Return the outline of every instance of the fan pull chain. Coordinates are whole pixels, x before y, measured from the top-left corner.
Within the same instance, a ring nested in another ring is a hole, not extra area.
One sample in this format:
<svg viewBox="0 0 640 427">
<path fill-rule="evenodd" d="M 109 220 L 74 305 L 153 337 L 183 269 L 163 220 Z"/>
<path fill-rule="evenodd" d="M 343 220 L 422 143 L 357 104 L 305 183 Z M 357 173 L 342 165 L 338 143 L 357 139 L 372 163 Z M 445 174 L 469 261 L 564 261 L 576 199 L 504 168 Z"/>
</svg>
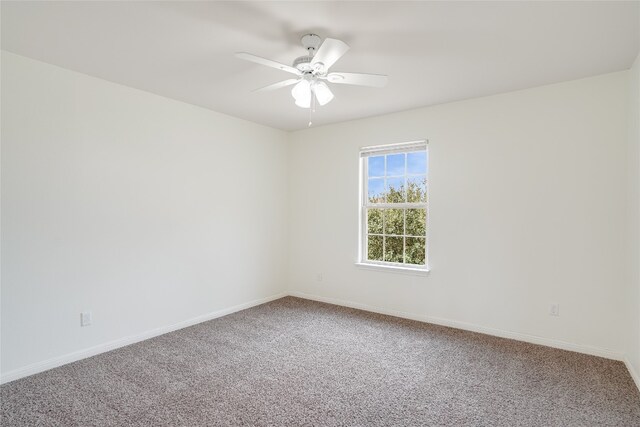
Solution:
<svg viewBox="0 0 640 427">
<path fill-rule="evenodd" d="M 311 107 L 309 110 L 309 120 L 308 127 L 311 127 L 312 125 L 312 115 L 315 111 L 316 105 L 316 98 L 313 89 L 311 89 Z"/>
</svg>

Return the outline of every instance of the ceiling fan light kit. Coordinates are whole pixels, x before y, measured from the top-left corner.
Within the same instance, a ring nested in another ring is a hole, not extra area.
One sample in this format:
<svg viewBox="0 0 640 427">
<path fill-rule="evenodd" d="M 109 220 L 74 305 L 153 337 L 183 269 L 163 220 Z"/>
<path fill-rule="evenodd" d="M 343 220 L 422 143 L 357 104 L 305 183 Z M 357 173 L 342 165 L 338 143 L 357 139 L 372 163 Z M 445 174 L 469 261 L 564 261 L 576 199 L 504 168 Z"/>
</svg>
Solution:
<svg viewBox="0 0 640 427">
<path fill-rule="evenodd" d="M 296 105 L 302 108 L 309 108 L 311 100 L 311 86 L 310 82 L 306 79 L 302 79 L 292 88 L 291 93 L 295 101 Z"/>
<path fill-rule="evenodd" d="M 278 69 L 296 75 L 296 78 L 275 83 L 256 90 L 259 91 L 268 91 L 294 85 L 291 92 L 297 106 L 307 109 L 315 105 L 315 101 L 323 107 L 335 97 L 326 82 L 332 83 L 373 87 L 384 87 L 389 79 L 386 75 L 367 74 L 359 73 L 329 72 L 329 68 L 349 50 L 349 45 L 337 39 L 327 38 L 322 42 L 321 38 L 315 34 L 305 34 L 300 41 L 309 54 L 294 59 L 292 66 L 290 66 L 244 52 L 236 52 L 236 57 L 256 63 Z"/>
<path fill-rule="evenodd" d="M 315 83 L 312 87 L 314 93 L 316 98 L 321 106 L 323 106 L 330 102 L 334 97 L 333 93 L 330 90 L 325 82 L 320 81 Z"/>
</svg>

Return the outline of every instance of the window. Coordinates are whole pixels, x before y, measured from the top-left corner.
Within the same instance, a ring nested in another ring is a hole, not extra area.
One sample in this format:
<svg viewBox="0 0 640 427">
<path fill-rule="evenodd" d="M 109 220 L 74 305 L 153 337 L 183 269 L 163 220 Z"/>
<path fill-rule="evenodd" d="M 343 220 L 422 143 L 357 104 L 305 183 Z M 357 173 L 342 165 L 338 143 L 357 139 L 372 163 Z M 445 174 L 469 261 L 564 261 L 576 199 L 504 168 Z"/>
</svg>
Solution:
<svg viewBox="0 0 640 427">
<path fill-rule="evenodd" d="M 362 175 L 360 263 L 384 266 L 427 270 L 427 187 L 428 157 L 426 141 L 362 148 L 361 153 L 361 165 Z"/>
</svg>

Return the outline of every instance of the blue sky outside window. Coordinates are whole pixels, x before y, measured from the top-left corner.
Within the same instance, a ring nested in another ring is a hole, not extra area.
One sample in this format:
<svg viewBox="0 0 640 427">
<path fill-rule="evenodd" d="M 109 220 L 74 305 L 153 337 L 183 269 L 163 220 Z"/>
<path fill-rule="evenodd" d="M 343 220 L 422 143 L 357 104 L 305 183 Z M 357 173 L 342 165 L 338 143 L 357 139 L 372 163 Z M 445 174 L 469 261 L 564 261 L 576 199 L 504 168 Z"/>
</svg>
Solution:
<svg viewBox="0 0 640 427">
<path fill-rule="evenodd" d="M 418 152 L 407 153 L 407 174 L 427 174 L 427 152 L 423 151 Z"/>
<path fill-rule="evenodd" d="M 384 156 L 377 156 L 373 157 L 368 157 L 368 177 L 381 177 L 385 175 L 385 160 Z"/>
<path fill-rule="evenodd" d="M 395 154 L 393 155 L 387 155 L 386 175 L 387 176 L 401 176 L 405 174 L 405 154 Z"/>
<path fill-rule="evenodd" d="M 374 200 L 383 198 L 385 189 L 384 186 L 384 178 L 373 178 L 368 180 L 368 194 L 369 200 L 373 201 Z"/>
<path fill-rule="evenodd" d="M 368 158 L 368 177 L 399 176 L 406 175 L 423 175 L 427 174 L 427 152 L 422 151 L 403 154 L 395 154 L 384 156 L 373 156 Z M 406 172 L 405 169 L 405 155 L 406 157 Z M 386 158 L 386 168 L 385 165 L 385 156 Z"/>
</svg>

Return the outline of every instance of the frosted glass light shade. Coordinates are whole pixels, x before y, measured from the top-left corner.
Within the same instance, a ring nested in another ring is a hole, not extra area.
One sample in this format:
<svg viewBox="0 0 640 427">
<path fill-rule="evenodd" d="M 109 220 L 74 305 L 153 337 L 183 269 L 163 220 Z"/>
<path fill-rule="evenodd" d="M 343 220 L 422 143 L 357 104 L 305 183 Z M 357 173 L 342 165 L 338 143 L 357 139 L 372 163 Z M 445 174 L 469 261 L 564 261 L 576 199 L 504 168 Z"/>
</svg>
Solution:
<svg viewBox="0 0 640 427">
<path fill-rule="evenodd" d="M 326 84 L 327 83 L 321 82 L 317 82 L 314 86 L 314 91 L 316 98 L 321 106 L 324 106 L 334 98 L 333 94 Z"/>
<path fill-rule="evenodd" d="M 298 106 L 302 108 L 309 108 L 311 100 L 311 88 L 310 84 L 308 80 L 303 79 L 293 87 L 291 92 L 296 102 L 294 103 Z"/>
</svg>

